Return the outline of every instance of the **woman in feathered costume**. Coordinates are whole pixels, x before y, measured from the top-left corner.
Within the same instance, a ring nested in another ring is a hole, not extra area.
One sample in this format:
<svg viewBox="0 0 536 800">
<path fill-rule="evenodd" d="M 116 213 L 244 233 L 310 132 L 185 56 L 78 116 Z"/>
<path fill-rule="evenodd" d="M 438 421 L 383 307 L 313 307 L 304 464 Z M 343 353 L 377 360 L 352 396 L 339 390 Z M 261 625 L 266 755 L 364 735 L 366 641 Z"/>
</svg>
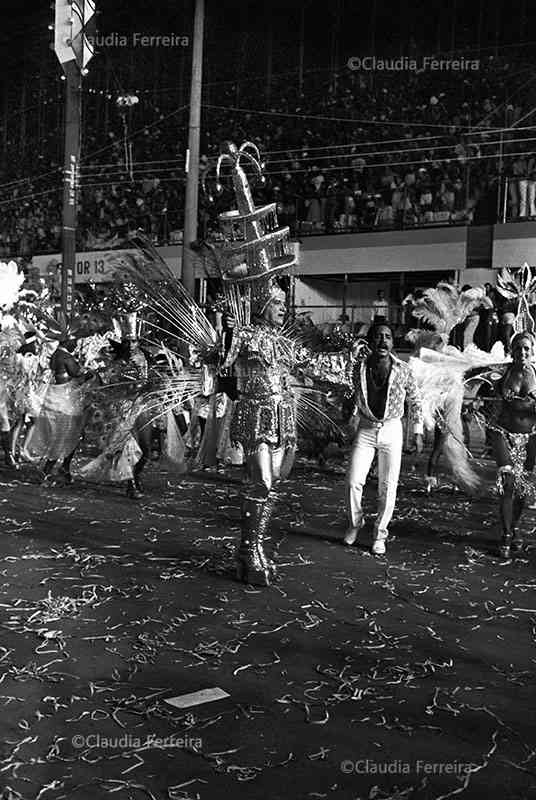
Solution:
<svg viewBox="0 0 536 800">
<path fill-rule="evenodd" d="M 60 474 L 67 484 L 72 482 L 70 467 L 72 459 L 79 444 L 89 408 L 90 392 L 93 385 L 94 374 L 84 369 L 74 354 L 77 344 L 77 332 L 73 324 L 61 311 L 57 320 L 47 316 L 48 330 L 47 335 L 50 340 L 59 343 L 50 358 L 50 367 L 52 379 L 45 393 L 39 414 L 26 439 L 25 452 L 28 458 L 35 461 L 44 459 L 44 481 L 50 479 L 57 460 L 62 459 Z"/>
<path fill-rule="evenodd" d="M 153 416 L 147 407 L 146 398 L 152 372 L 149 368 L 148 360 L 139 345 L 137 330 L 137 312 L 130 312 L 123 317 L 121 326 L 118 325 L 120 340 L 109 340 L 111 352 L 106 355 L 107 365 L 99 372 L 102 386 L 98 392 L 100 425 L 102 432 L 100 454 L 79 470 L 79 475 L 86 480 L 101 482 L 114 482 L 125 483 L 128 498 L 137 499 L 143 497 L 142 473 L 150 458 L 153 432 Z M 178 467 L 184 455 L 184 449 L 171 409 L 166 418 L 166 456 Z"/>
<path fill-rule="evenodd" d="M 512 551 L 520 551 L 523 547 L 523 538 L 519 530 L 520 519 L 527 500 L 532 503 L 536 500 L 536 486 L 531 476 L 536 460 L 536 379 L 534 321 L 530 313 L 529 305 L 536 290 L 536 279 L 526 263 L 517 276 L 505 267 L 498 276 L 497 289 L 507 300 L 518 300 L 513 336 L 510 345 L 512 359 L 510 363 L 496 364 L 487 369 L 477 367 L 466 372 L 466 381 L 485 382 L 494 401 L 494 411 L 486 423 L 490 431 L 493 450 L 498 469 L 497 486 L 500 499 L 500 514 L 502 537 L 499 549 L 500 557 L 509 558 Z"/>
<path fill-rule="evenodd" d="M 452 331 L 463 323 L 481 304 L 485 295 L 484 288 L 467 288 L 462 291 L 447 283 L 440 282 L 436 288 L 427 289 L 416 303 L 412 314 L 433 327 L 433 332 L 416 330 L 410 331 L 408 337 L 422 357 L 410 359 L 410 365 L 417 379 L 423 399 L 424 422 L 427 428 L 434 431 L 434 446 L 429 458 L 426 478 L 428 491 L 437 484 L 436 472 L 440 455 L 444 454 L 455 479 L 460 486 L 471 491 L 478 486 L 478 478 L 469 465 L 462 422 L 462 411 L 464 394 L 463 369 L 467 364 L 465 358 L 460 362 L 460 350 L 448 344 Z M 432 350 L 442 354 L 434 361 Z"/>
</svg>

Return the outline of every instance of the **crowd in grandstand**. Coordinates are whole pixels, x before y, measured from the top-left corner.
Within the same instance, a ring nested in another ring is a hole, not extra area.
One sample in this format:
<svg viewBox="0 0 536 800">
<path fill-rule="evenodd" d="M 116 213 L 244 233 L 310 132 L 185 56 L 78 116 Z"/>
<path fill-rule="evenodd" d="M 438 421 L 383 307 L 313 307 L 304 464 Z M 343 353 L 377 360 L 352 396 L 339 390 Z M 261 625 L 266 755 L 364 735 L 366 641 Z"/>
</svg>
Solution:
<svg viewBox="0 0 536 800">
<path fill-rule="evenodd" d="M 218 92 L 218 105 L 204 105 L 201 174 L 207 178 L 200 206 L 201 237 L 211 233 L 219 203 L 210 178 L 221 139 L 253 140 L 266 160 L 267 183 L 256 188 L 256 202 L 276 202 L 280 220 L 298 234 L 472 222 L 479 199 L 492 194 L 494 210 L 500 211 L 497 195 L 498 175 L 505 198 L 505 218 L 536 218 L 536 161 L 533 157 L 530 113 L 534 103 L 530 64 L 489 57 L 480 62 L 480 70 L 468 72 L 415 72 L 363 73 L 345 68 L 336 76 L 307 75 L 302 90 L 286 76 L 274 76 L 267 96 L 266 80 L 224 85 Z M 164 115 L 142 101 L 126 118 L 110 95 L 111 112 L 107 116 L 107 130 L 84 121 L 79 203 L 79 247 L 85 250 L 119 246 L 131 232 L 142 227 L 158 244 L 181 241 L 185 178 L 184 165 L 187 136 L 187 113 Z M 21 160 L 5 145 L 0 224 L 0 257 L 59 251 L 61 233 L 61 132 L 52 132 Z"/>
</svg>

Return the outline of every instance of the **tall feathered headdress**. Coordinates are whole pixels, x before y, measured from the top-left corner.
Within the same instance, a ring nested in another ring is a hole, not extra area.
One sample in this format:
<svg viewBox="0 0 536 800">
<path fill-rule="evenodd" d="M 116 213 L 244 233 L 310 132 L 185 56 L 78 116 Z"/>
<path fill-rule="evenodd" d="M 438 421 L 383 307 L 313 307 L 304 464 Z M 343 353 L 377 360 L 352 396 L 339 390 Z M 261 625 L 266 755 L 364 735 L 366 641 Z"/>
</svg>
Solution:
<svg viewBox="0 0 536 800">
<path fill-rule="evenodd" d="M 252 142 L 245 142 L 238 149 L 233 142 L 226 142 L 217 162 L 216 173 L 218 189 L 222 190 L 222 182 L 229 174 L 224 175 L 224 166 L 230 166 L 230 172 L 237 208 L 219 214 L 218 218 L 224 242 L 220 247 L 208 246 L 215 258 L 224 287 L 239 286 L 242 299 L 246 301 L 252 314 L 261 314 L 271 300 L 282 292 L 272 280 L 295 264 L 296 258 L 288 227 L 279 227 L 276 212 L 276 202 L 259 207 L 255 207 L 249 181 L 264 181 L 258 148 Z M 237 293 L 227 288 L 226 293 L 234 312 L 238 304 Z M 252 174 L 248 179 L 245 169 L 246 164 Z"/>
<path fill-rule="evenodd" d="M 436 332 L 440 334 L 447 340 L 453 328 L 464 321 L 482 302 L 485 297 L 485 290 L 481 286 L 462 291 L 447 283 L 439 282 L 435 288 L 427 289 L 424 293 L 423 297 L 418 299 L 412 312 L 415 317 L 421 319 L 432 326 Z"/>
<path fill-rule="evenodd" d="M 138 232 L 130 241 L 136 249 L 135 253 L 130 253 L 119 256 L 111 262 L 119 274 L 134 284 L 144 297 L 144 307 L 152 314 L 152 319 L 144 315 L 144 321 L 147 326 L 160 334 L 169 335 L 207 355 L 217 348 L 218 337 L 217 333 L 205 314 L 169 267 L 158 251 L 145 234 Z"/>
<path fill-rule="evenodd" d="M 517 301 L 517 311 L 514 326 L 514 334 L 525 332 L 535 335 L 535 323 L 530 311 L 530 305 L 536 292 L 536 278 L 533 274 L 532 267 L 525 263 L 522 268 L 515 272 L 504 266 L 497 277 L 497 290 L 505 298 Z"/>
</svg>

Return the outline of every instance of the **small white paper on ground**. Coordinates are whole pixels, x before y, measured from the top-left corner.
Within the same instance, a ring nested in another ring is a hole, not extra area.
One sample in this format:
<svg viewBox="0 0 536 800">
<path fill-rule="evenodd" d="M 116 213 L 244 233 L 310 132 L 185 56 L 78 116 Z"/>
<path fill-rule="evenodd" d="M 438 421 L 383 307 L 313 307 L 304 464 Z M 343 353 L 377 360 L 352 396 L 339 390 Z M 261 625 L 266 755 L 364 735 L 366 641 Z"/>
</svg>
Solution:
<svg viewBox="0 0 536 800">
<path fill-rule="evenodd" d="M 165 699 L 165 702 L 177 708 L 185 708 L 229 697 L 230 695 L 222 689 L 216 687 L 214 688 L 206 689 L 172 698 Z"/>
</svg>

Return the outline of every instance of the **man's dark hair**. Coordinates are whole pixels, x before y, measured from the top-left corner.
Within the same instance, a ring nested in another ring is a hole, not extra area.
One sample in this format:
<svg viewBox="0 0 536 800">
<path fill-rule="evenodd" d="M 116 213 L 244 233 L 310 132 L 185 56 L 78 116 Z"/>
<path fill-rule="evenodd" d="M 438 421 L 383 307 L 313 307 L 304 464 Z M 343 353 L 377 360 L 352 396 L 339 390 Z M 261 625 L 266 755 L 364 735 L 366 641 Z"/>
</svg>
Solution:
<svg viewBox="0 0 536 800">
<path fill-rule="evenodd" d="M 394 330 L 390 323 L 378 321 L 373 323 L 370 327 L 367 334 L 367 339 L 370 344 L 372 342 L 377 331 L 381 328 L 389 328 L 394 342 Z"/>
</svg>

